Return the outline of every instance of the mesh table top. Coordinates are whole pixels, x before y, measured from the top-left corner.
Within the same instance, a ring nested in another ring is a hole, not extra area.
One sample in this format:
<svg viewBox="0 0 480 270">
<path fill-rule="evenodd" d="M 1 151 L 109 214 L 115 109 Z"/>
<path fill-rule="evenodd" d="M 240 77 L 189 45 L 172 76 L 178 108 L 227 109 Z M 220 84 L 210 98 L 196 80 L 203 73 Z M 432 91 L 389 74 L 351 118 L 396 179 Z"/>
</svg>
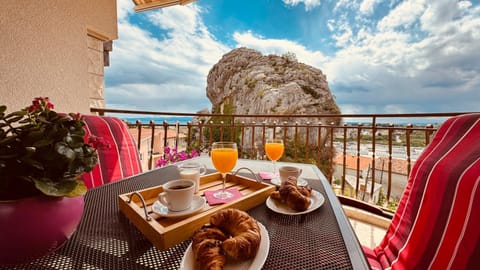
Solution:
<svg viewBox="0 0 480 270">
<path fill-rule="evenodd" d="M 0 269 L 166 269 L 178 269 L 185 251 L 190 243 L 189 239 L 165 251 L 160 251 L 154 247 L 132 223 L 123 215 L 118 206 L 118 195 L 162 184 L 164 182 L 178 177 L 178 173 L 174 166 L 168 166 L 91 190 L 85 196 L 85 208 L 82 220 L 76 231 L 63 247 L 52 254 L 25 265 L 9 266 L 0 266 Z M 368 269 L 362 250 L 349 224 L 345 224 L 346 218 L 341 210 L 337 199 L 331 200 L 335 196 L 329 187 L 325 189 L 322 181 L 315 179 L 307 179 L 312 187 L 326 198 L 325 203 L 318 209 L 308 214 L 292 216 L 279 214 L 270 210 L 263 204 L 249 210 L 248 213 L 264 225 L 269 233 L 270 241 L 270 251 L 262 269 Z M 339 215 L 343 218 L 338 220 Z"/>
</svg>

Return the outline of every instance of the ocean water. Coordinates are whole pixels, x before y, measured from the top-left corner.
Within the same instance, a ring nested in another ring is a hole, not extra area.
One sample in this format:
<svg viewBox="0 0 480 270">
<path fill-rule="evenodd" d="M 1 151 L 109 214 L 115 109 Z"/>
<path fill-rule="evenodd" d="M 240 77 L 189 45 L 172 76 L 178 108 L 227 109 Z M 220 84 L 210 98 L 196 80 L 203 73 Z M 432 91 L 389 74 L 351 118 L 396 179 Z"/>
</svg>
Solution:
<svg viewBox="0 0 480 270">
<path fill-rule="evenodd" d="M 152 119 L 156 124 L 160 124 L 164 122 L 165 121 L 170 124 L 175 124 L 178 120 L 179 124 L 187 124 L 187 122 L 191 122 L 193 118 L 194 117 L 187 117 L 183 116 L 181 117 L 129 117 L 121 118 L 121 119 L 130 123 L 134 123 L 138 120 L 140 120 L 142 124 L 149 124 Z"/>
</svg>

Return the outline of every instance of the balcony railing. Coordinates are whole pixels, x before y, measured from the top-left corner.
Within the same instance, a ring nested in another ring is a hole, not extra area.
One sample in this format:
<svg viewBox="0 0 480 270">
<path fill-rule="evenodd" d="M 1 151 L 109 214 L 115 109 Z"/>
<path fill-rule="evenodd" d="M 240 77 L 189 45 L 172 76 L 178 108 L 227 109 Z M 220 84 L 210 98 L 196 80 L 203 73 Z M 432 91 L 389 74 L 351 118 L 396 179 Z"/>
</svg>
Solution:
<svg viewBox="0 0 480 270">
<path fill-rule="evenodd" d="M 194 118 L 189 123 L 169 122 L 156 123 L 152 121 L 145 123 L 137 122 L 127 124 L 133 128 L 146 169 L 154 168 L 157 157 L 162 156 L 164 147 L 175 147 L 180 150 L 195 148 L 207 154 L 212 141 L 237 141 L 239 148 L 240 158 L 257 159 L 266 159 L 263 146 L 267 137 L 283 137 L 286 149 L 281 161 L 299 162 L 316 164 L 326 177 L 338 194 L 349 196 L 385 208 L 393 209 L 405 186 L 413 164 L 425 146 L 429 144 L 433 134 L 445 119 L 452 116 L 467 113 L 379 114 L 349 114 L 333 115 L 329 114 L 307 115 L 230 115 L 195 113 L 179 113 L 121 110 L 92 108 L 91 111 L 103 115 L 107 114 L 115 116 L 122 115 L 145 117 L 164 117 L 187 116 Z M 393 168 L 402 163 L 400 168 Z"/>
</svg>

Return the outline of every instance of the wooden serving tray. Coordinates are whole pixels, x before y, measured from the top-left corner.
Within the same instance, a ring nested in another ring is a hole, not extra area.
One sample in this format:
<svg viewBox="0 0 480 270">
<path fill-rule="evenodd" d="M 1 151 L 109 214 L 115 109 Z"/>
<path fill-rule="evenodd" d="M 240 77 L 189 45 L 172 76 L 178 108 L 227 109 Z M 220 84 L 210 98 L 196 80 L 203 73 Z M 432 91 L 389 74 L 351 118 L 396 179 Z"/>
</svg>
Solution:
<svg viewBox="0 0 480 270">
<path fill-rule="evenodd" d="M 277 188 L 273 185 L 260 182 L 242 176 L 227 174 L 226 188 L 236 188 L 242 193 L 242 197 L 231 202 L 219 205 L 210 206 L 206 202 L 203 209 L 188 216 L 176 218 L 169 218 L 160 216 L 152 211 L 152 206 L 158 199 L 158 194 L 163 191 L 162 185 L 146 189 L 119 195 L 119 205 L 120 209 L 131 222 L 160 250 L 165 250 L 181 242 L 190 238 L 195 230 L 199 228 L 204 224 L 209 223 L 210 216 L 219 210 L 227 208 L 236 208 L 245 211 L 265 202 L 266 198 Z M 217 190 L 221 188 L 222 184 L 221 174 L 216 173 L 207 175 L 201 177 L 198 195 L 204 196 L 204 192 L 208 190 Z"/>
</svg>

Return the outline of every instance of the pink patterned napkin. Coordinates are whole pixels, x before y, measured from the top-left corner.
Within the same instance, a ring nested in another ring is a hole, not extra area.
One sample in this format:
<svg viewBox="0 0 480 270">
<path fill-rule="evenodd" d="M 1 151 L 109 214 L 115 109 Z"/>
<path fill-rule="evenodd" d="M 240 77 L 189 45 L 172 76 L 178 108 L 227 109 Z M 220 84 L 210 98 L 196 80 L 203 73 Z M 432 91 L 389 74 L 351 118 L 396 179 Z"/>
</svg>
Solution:
<svg viewBox="0 0 480 270">
<path fill-rule="evenodd" d="M 226 199 L 219 199 L 214 197 L 213 194 L 217 191 L 205 191 L 204 194 L 207 201 L 210 206 L 214 205 L 223 204 L 228 202 L 233 201 L 243 196 L 239 190 L 234 188 L 230 189 L 226 189 L 233 194 L 233 197 Z"/>
<path fill-rule="evenodd" d="M 271 172 L 260 172 L 258 173 L 260 177 L 264 180 L 271 180 L 273 178 L 274 174 Z"/>
</svg>

